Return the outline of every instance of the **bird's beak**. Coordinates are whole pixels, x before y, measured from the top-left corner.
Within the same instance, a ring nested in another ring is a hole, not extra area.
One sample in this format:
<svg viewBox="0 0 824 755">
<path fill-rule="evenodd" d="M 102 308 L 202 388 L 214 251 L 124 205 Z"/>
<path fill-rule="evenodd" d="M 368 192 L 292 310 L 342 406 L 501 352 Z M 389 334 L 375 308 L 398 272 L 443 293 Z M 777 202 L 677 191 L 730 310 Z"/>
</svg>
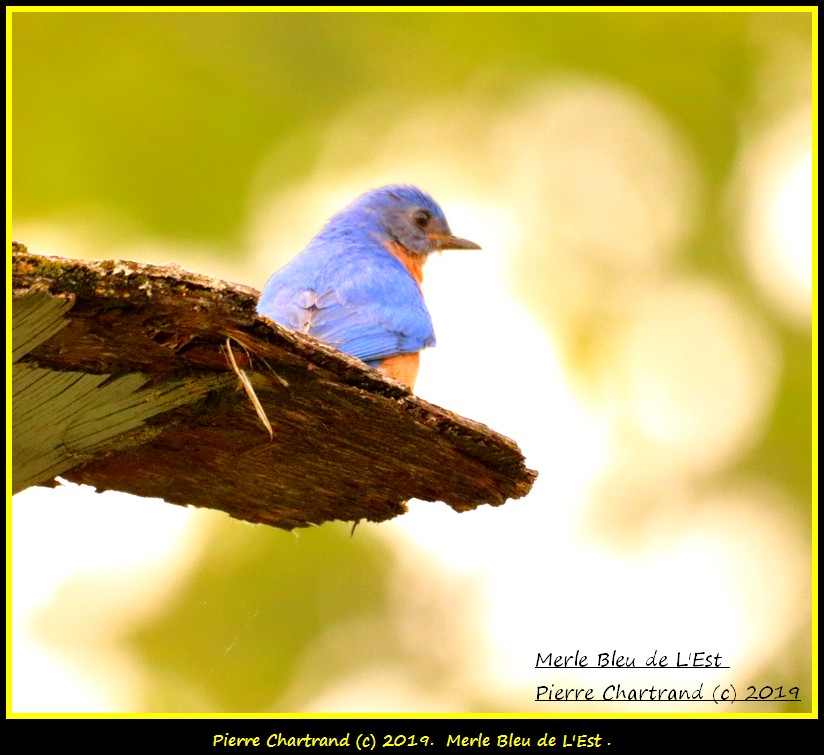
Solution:
<svg viewBox="0 0 824 755">
<path fill-rule="evenodd" d="M 474 242 L 448 234 L 441 234 L 433 233 L 428 236 L 435 243 L 437 250 L 454 249 L 482 249 L 479 245 Z"/>
</svg>

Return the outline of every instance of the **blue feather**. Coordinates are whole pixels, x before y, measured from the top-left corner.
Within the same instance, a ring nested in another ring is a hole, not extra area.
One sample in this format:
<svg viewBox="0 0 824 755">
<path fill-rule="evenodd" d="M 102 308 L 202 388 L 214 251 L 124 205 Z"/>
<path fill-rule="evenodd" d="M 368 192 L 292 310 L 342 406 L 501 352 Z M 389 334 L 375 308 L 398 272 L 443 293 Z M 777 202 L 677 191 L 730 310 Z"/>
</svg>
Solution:
<svg viewBox="0 0 824 755">
<path fill-rule="evenodd" d="M 399 185 L 374 190 L 361 196 L 330 219 L 304 250 L 271 277 L 265 285 L 258 304 L 259 313 L 287 327 L 307 334 L 375 366 L 384 358 L 398 354 L 413 353 L 436 344 L 431 318 L 417 283 L 401 261 L 388 250 L 387 244 L 399 245 L 417 254 L 425 254 L 442 247 L 443 239 L 477 248 L 474 244 L 452 237 L 442 210 L 429 195 L 414 187 Z"/>
</svg>

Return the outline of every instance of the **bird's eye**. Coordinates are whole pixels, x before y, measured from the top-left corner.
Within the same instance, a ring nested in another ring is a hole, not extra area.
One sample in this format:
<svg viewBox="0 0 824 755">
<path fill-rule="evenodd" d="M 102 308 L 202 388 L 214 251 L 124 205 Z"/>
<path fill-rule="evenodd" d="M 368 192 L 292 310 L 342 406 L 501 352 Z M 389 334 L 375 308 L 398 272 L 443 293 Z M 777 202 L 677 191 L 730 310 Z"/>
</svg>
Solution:
<svg viewBox="0 0 824 755">
<path fill-rule="evenodd" d="M 428 211 L 424 210 L 419 210 L 414 214 L 413 218 L 416 225 L 420 228 L 425 228 L 431 219 L 431 215 Z"/>
</svg>

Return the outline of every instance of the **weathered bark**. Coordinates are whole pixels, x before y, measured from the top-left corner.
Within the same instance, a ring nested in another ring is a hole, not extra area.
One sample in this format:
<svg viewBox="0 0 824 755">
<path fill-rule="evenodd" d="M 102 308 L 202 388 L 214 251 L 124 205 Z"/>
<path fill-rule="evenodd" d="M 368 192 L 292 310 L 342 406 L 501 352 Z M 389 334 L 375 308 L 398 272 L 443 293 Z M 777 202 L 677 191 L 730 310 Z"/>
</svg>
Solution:
<svg viewBox="0 0 824 755">
<path fill-rule="evenodd" d="M 406 388 L 350 357 L 256 315 L 256 290 L 193 274 L 173 265 L 161 267 L 121 261 L 81 261 L 35 255 L 16 243 L 13 252 L 14 373 L 13 442 L 14 489 L 53 483 L 55 475 L 102 490 L 115 489 L 179 504 L 217 508 L 241 519 L 289 529 L 334 519 L 383 521 L 404 512 L 407 499 L 442 500 L 458 512 L 521 497 L 529 491 L 537 473 L 526 468 L 517 444 L 487 428 L 418 399 Z"/>
</svg>

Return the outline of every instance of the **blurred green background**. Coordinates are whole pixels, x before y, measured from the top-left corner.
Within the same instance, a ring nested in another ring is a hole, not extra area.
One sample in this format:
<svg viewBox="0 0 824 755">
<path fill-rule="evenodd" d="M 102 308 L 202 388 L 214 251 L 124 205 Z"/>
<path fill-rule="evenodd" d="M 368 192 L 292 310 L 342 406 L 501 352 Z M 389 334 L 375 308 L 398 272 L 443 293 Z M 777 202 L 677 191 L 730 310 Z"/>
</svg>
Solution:
<svg viewBox="0 0 824 755">
<path fill-rule="evenodd" d="M 428 295 L 441 339 L 420 395 L 513 435 L 543 477 L 527 501 L 457 517 L 414 510 L 400 523 L 356 532 L 332 524 L 292 537 L 201 512 L 174 511 L 176 565 L 120 576 L 99 564 L 49 564 L 44 544 L 53 540 L 68 552 L 122 537 L 139 551 L 145 505 L 60 500 L 32 490 L 15 498 L 15 589 L 33 596 L 15 609 L 20 619 L 15 710 L 264 711 L 342 710 L 530 711 L 535 652 L 568 650 L 582 636 L 598 646 L 643 640 L 639 655 L 654 644 L 722 643 L 743 683 L 798 684 L 809 707 L 812 432 L 811 266 L 812 12 L 802 12 L 390 12 L 340 13 L 14 12 L 12 16 L 12 198 L 14 239 L 43 254 L 172 262 L 260 288 L 273 270 L 294 255 L 326 218 L 359 192 L 391 180 L 420 183 L 442 202 L 455 232 L 481 242 L 486 254 L 477 265 L 453 258 L 433 261 Z M 562 631 L 555 607 L 565 599 L 609 606 L 611 629 L 595 609 Z M 123 600 L 122 585 L 165 585 L 145 605 Z M 532 364 L 527 347 L 506 349 L 516 330 L 549 356 Z M 483 373 L 475 399 L 460 389 L 468 375 Z M 591 421 L 591 435 L 562 407 L 578 407 Z M 129 525 L 109 522 L 109 509 L 124 507 Z M 501 607 L 512 589 L 524 602 Z M 657 640 L 637 630 L 653 622 Z M 786 701 L 769 709 L 799 712 Z"/>
</svg>

